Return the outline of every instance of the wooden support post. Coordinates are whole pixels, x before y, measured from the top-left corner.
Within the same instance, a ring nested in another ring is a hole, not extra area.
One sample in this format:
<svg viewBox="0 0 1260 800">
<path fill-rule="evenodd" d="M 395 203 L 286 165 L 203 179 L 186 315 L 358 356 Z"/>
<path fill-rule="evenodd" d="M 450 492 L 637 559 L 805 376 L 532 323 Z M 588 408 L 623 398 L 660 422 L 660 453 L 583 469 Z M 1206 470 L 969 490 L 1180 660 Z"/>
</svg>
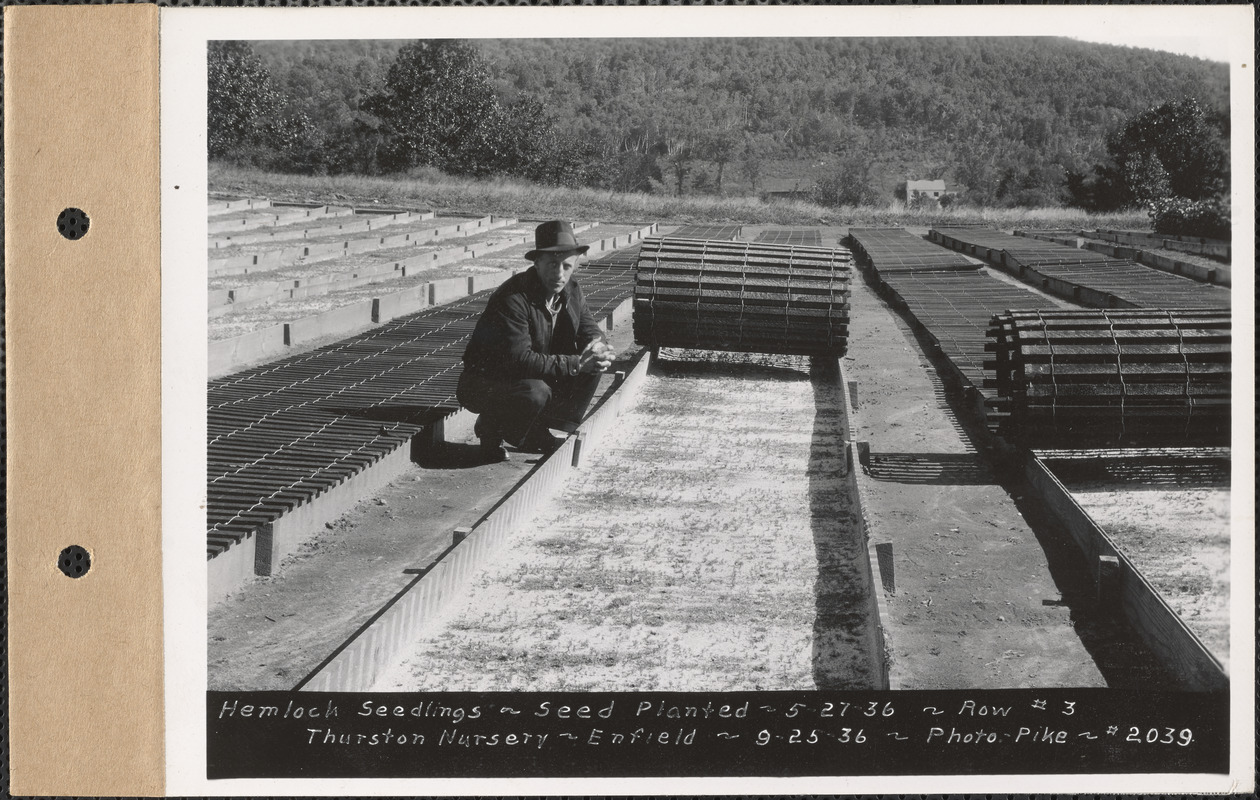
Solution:
<svg viewBox="0 0 1260 800">
<path fill-rule="evenodd" d="M 423 435 L 425 444 L 430 447 L 436 447 L 445 443 L 445 418 L 436 420 L 425 428 Z"/>
<path fill-rule="evenodd" d="M 895 595 L 895 574 L 894 569 L 893 546 L 892 542 L 882 542 L 875 545 L 881 580 L 884 590 L 891 595 Z"/>
<path fill-rule="evenodd" d="M 869 442 L 864 441 L 856 442 L 859 464 L 864 468 L 869 470 L 870 463 L 871 459 Z"/>
<path fill-rule="evenodd" d="M 274 530 L 272 522 L 267 522 L 260 526 L 255 533 L 255 551 L 254 574 L 260 576 L 270 576 L 275 565 L 273 561 L 274 539 Z"/>
<path fill-rule="evenodd" d="M 472 530 L 470 527 L 456 527 L 452 533 L 452 545 L 458 545 L 462 542 L 471 534 Z"/>
<path fill-rule="evenodd" d="M 1119 615 L 1121 611 L 1120 566 L 1118 557 L 1113 555 L 1100 555 L 1098 561 L 1097 600 L 1100 609 L 1107 615 Z"/>
<path fill-rule="evenodd" d="M 574 442 L 571 465 L 574 468 L 579 468 L 585 436 L 585 432 L 578 430 L 574 436 Z"/>
<path fill-rule="evenodd" d="M 850 398 L 850 402 L 855 410 L 859 407 L 856 381 L 847 381 L 847 388 Z"/>
</svg>

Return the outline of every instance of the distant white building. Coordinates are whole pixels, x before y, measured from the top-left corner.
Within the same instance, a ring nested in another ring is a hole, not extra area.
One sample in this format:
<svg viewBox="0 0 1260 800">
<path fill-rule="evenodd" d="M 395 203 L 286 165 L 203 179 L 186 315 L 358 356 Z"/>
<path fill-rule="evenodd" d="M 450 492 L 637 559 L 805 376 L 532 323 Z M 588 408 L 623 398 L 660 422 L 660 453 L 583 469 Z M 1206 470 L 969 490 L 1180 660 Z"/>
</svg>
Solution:
<svg viewBox="0 0 1260 800">
<path fill-rule="evenodd" d="M 911 205 L 917 200 L 926 200 L 939 204 L 941 198 L 949 194 L 944 180 L 907 180 L 906 185 L 906 199 L 907 205 Z"/>
</svg>

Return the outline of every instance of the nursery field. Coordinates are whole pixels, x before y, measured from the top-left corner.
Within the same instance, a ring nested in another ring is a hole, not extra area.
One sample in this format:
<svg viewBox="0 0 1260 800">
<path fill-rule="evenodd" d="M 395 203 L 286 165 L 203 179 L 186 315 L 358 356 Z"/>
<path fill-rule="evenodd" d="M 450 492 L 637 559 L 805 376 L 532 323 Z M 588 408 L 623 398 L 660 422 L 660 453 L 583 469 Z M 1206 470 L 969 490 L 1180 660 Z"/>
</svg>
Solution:
<svg viewBox="0 0 1260 800">
<path fill-rule="evenodd" d="M 780 690 L 865 688 L 1166 687 L 1176 682 L 1125 621 L 1098 607 L 1089 571 L 1027 485 L 1000 461 L 969 389 L 909 312 L 882 296 L 878 277 L 853 271 L 845 312 L 851 314 L 841 371 L 801 356 L 666 350 L 653 356 L 640 396 L 554 495 L 545 500 L 439 609 L 426 609 L 422 626 L 373 678 L 379 691 L 540 690 Z M 510 463 L 479 465 L 471 412 L 458 412 L 447 427 L 419 435 L 403 477 L 346 501 L 270 573 L 251 576 L 209 615 L 212 687 L 285 689 L 306 677 L 451 551 L 451 530 L 478 524 L 539 461 L 513 450 Z M 1229 496 L 1219 489 L 1100 484 L 1072 486 L 1079 502 L 1217 659 L 1229 659 Z M 456 280 L 458 293 L 428 302 L 437 314 L 479 280 L 523 269 L 532 219 L 460 238 L 460 244 L 501 243 L 505 246 L 380 276 L 369 267 L 397 256 L 387 250 L 212 279 L 211 292 L 242 291 L 211 310 L 211 341 L 371 302 L 374 326 L 377 298 Z M 784 228 L 781 208 L 762 214 L 737 212 L 711 220 L 726 249 L 808 234 L 810 246 L 843 247 L 850 227 L 797 216 Z M 615 269 L 632 271 L 645 222 L 582 222 L 580 239 L 626 251 Z M 1051 308 L 1077 307 L 977 261 L 975 272 Z M 639 354 L 625 310 L 604 321 L 624 365 Z M 718 213 L 714 207 L 645 228 L 664 236 Z M 344 327 L 292 346 L 293 353 L 338 342 L 350 332 Z M 294 282 L 290 298 L 245 292 L 278 278 Z M 911 214 L 893 221 L 917 239 L 930 228 Z M 426 193 L 409 204 L 386 192 L 392 206 L 439 207 Z M 471 204 L 454 216 L 483 217 L 487 207 Z M 846 446 L 864 455 L 857 466 L 846 458 Z M 516 211 L 510 191 L 496 208 Z M 320 279 L 343 277 L 325 292 Z M 642 207 L 626 219 L 651 219 Z"/>
</svg>

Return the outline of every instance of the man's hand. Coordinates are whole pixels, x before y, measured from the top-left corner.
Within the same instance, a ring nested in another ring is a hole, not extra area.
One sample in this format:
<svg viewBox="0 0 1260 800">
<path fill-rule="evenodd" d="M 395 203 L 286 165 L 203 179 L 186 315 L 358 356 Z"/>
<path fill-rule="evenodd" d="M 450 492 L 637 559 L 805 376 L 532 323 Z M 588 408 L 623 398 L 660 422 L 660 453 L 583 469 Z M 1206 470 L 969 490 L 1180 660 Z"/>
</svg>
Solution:
<svg viewBox="0 0 1260 800">
<path fill-rule="evenodd" d="M 579 361 L 579 372 L 591 374 L 605 372 L 611 364 L 615 354 L 613 348 L 602 340 L 595 340 L 588 344 L 581 354 Z"/>
</svg>

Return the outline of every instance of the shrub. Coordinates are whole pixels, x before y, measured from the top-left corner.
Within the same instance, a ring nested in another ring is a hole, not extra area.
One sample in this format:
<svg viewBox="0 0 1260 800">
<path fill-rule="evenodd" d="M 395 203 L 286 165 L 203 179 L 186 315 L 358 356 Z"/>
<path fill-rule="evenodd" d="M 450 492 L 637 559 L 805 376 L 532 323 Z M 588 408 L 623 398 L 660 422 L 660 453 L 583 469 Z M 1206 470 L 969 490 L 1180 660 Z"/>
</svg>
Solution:
<svg viewBox="0 0 1260 800">
<path fill-rule="evenodd" d="M 934 210 L 940 207 L 939 199 L 931 197 L 925 194 L 919 194 L 910 200 L 907 206 L 909 210 L 914 211 Z"/>
<path fill-rule="evenodd" d="M 1219 114 L 1209 114 L 1193 99 L 1185 99 L 1150 109 L 1128 120 L 1123 127 L 1109 135 L 1106 144 L 1108 156 L 1105 162 L 1094 166 L 1091 175 L 1069 171 L 1066 182 L 1067 198 L 1072 204 L 1094 211 L 1106 211 L 1145 205 L 1149 207 L 1162 199 L 1185 198 L 1189 201 L 1206 201 L 1229 192 L 1229 135 L 1228 118 Z"/>
<path fill-rule="evenodd" d="M 1149 213 L 1155 233 L 1196 236 L 1229 240 L 1231 231 L 1230 208 L 1227 200 L 1222 196 L 1197 201 L 1175 196 L 1155 199 L 1149 203 Z"/>
<path fill-rule="evenodd" d="M 213 158 L 239 156 L 244 148 L 250 149 L 250 157 L 260 159 L 242 163 L 262 163 L 263 159 L 255 151 L 272 146 L 269 128 L 281 115 L 282 99 L 272 85 L 268 71 L 248 42 L 228 41 L 209 42 L 207 60 L 208 82 L 207 112 L 208 116 L 208 154 Z"/>
<path fill-rule="evenodd" d="M 850 159 L 843 163 L 835 170 L 819 179 L 809 199 L 818 205 L 830 207 L 874 205 L 879 203 L 881 199 L 879 191 L 874 185 L 871 165 L 868 160 Z"/>
</svg>

